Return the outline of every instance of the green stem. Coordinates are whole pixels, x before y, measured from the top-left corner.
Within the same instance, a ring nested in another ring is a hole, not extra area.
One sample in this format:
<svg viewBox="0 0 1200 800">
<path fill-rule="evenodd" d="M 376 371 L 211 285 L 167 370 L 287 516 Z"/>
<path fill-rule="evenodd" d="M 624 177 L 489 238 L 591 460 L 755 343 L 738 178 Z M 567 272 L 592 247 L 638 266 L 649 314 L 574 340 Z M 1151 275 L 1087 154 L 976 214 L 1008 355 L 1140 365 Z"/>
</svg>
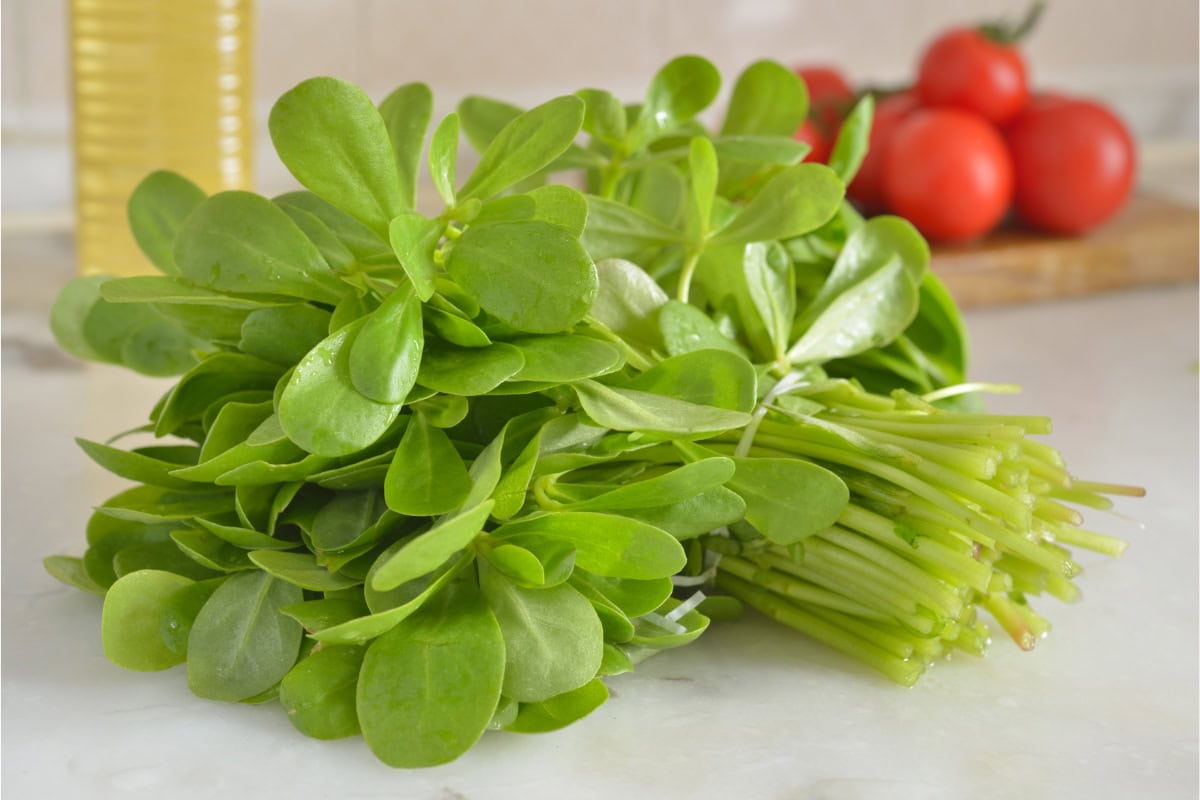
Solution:
<svg viewBox="0 0 1200 800">
<path fill-rule="evenodd" d="M 718 573 L 717 586 L 774 620 L 808 635 L 845 654 L 857 659 L 902 685 L 913 686 L 924 670 L 924 664 L 918 661 L 900 659 L 876 646 L 825 621 L 774 595 L 726 573 Z"/>
<path fill-rule="evenodd" d="M 606 167 L 602 171 L 600 191 L 600 196 L 606 199 L 612 199 L 615 194 L 616 188 L 624 172 L 622 165 L 622 155 L 616 154 Z"/>
<path fill-rule="evenodd" d="M 688 301 L 691 283 L 701 255 L 702 247 L 690 251 L 680 273 L 677 293 L 677 297 L 680 301 L 685 303 Z"/>
<path fill-rule="evenodd" d="M 760 567 L 751 562 L 735 556 L 724 556 L 720 563 L 720 569 L 794 601 L 821 606 L 868 619 L 883 621 L 889 619 L 888 615 L 839 594 L 778 571 Z"/>
<path fill-rule="evenodd" d="M 585 324 L 604 338 L 620 347 L 624 352 L 628 363 L 640 372 L 650 369 L 653 365 L 651 361 L 634 348 L 620 336 L 594 317 L 589 315 L 584 318 Z"/>
</svg>

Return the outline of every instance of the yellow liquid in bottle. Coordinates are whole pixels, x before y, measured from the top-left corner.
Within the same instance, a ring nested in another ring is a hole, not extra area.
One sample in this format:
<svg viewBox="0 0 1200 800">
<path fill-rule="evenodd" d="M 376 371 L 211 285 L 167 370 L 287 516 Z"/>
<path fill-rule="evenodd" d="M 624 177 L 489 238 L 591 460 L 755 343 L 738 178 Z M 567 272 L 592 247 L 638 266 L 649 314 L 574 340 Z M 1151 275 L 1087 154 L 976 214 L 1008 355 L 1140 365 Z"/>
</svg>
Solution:
<svg viewBox="0 0 1200 800">
<path fill-rule="evenodd" d="M 80 273 L 129 275 L 156 271 L 137 246 L 128 227 L 126 204 L 135 186 L 149 173 L 160 168 L 178 171 L 208 192 L 249 187 L 252 172 L 251 85 L 252 0 L 71 0 L 77 207 L 77 245 Z"/>
</svg>

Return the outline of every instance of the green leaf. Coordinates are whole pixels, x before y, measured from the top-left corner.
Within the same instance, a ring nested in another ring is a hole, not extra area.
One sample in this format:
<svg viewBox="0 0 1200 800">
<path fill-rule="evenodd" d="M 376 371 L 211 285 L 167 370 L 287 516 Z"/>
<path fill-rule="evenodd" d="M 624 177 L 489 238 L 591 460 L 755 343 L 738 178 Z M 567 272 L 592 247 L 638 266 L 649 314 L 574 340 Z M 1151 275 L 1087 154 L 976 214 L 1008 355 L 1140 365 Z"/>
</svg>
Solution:
<svg viewBox="0 0 1200 800">
<path fill-rule="evenodd" d="M 716 194 L 718 170 L 717 155 L 710 140 L 704 137 L 694 137 L 689 144 L 688 162 L 689 170 L 689 228 L 695 241 L 701 241 L 709 230 L 713 204 Z"/>
<path fill-rule="evenodd" d="M 579 192 L 567 186 L 559 185 L 549 185 L 532 190 L 526 196 L 534 201 L 534 218 L 554 224 L 564 229 L 574 238 L 581 237 L 585 229 L 589 210 L 586 198 Z"/>
<path fill-rule="evenodd" d="M 290 367 L 300 361 L 307 353 L 327 336 L 331 318 L 331 313 L 306 303 L 273 308 L 263 308 L 250 312 L 241 326 L 241 337 L 238 346 L 242 352 L 270 362 Z"/>
<path fill-rule="evenodd" d="M 462 199 L 477 198 L 485 200 L 546 167 L 572 144 L 582 125 L 584 114 L 584 102 L 575 96 L 563 96 L 552 100 L 520 115 L 504 126 L 482 153 L 479 163 L 471 176 L 463 186 L 460 193 Z"/>
<path fill-rule="evenodd" d="M 686 560 L 683 549 L 673 537 L 657 528 L 627 517 L 591 512 L 560 511 L 507 523 L 491 533 L 497 539 L 519 538 L 514 543 L 527 547 L 523 540 L 534 537 L 566 542 L 575 548 L 575 563 L 581 568 L 600 575 L 638 579 L 649 579 L 672 575 L 681 570 Z"/>
<path fill-rule="evenodd" d="M 793 364 L 822 363 L 834 358 L 842 358 L 885 346 L 903 332 L 916 315 L 919 302 L 919 289 L 898 258 L 894 257 L 887 265 L 867 276 L 850 290 L 836 297 L 786 355 Z"/>
<path fill-rule="evenodd" d="M 240 572 L 255 569 L 255 565 L 250 560 L 246 551 L 205 530 L 176 530 L 170 533 L 170 538 L 183 553 L 205 568 L 226 573 Z"/>
<path fill-rule="evenodd" d="M 448 512 L 459 507 L 470 491 L 471 484 L 466 466 L 445 432 L 429 425 L 419 414 L 408 426 L 401 440 L 385 479 L 384 489 L 388 507 L 397 513 L 409 516 L 431 516 Z"/>
<path fill-rule="evenodd" d="M 434 332 L 448 343 L 462 347 L 476 348 L 485 347 L 492 343 L 487 334 L 475 324 L 457 315 L 431 305 L 426 305 L 423 310 L 423 316 L 425 321 Z"/>
<path fill-rule="evenodd" d="M 537 220 L 469 227 L 455 244 L 446 264 L 450 274 L 484 309 L 518 331 L 552 333 L 570 328 L 588 312 L 597 290 L 596 270 L 591 259 L 577 240 L 559 226 Z"/>
<path fill-rule="evenodd" d="M 680 169 L 665 161 L 652 161 L 638 171 L 633 181 L 633 185 L 627 202 L 629 207 L 672 229 L 679 223 L 687 198 L 687 182 Z"/>
<path fill-rule="evenodd" d="M 663 577 L 647 580 L 637 580 L 607 577 L 585 572 L 576 574 L 575 579 L 586 583 L 602 595 L 631 619 L 658 609 L 671 595 L 674 586 L 670 577 Z"/>
<path fill-rule="evenodd" d="M 413 209 L 416 205 L 416 191 L 424 137 L 432 115 L 433 97 L 429 87 L 421 83 L 410 83 L 398 87 L 378 107 L 388 132 L 395 158 L 400 190 L 400 199 L 404 207 Z"/>
<path fill-rule="evenodd" d="M 544 584 L 546 576 L 542 563 L 530 550 L 515 544 L 501 544 L 484 550 L 483 555 L 491 566 L 519 585 L 528 586 L 539 586 Z"/>
<path fill-rule="evenodd" d="M 715 100 L 720 87 L 720 75 L 714 66 L 704 58 L 692 55 L 686 55 L 674 59 L 662 68 L 652 80 L 638 116 L 635 128 L 630 138 L 639 145 L 647 142 L 691 119 Z"/>
<path fill-rule="evenodd" d="M 306 601 L 281 607 L 280 612 L 298 621 L 308 633 L 318 631 L 370 614 L 363 600 L 335 597 L 327 597 L 323 599 Z"/>
<path fill-rule="evenodd" d="M 598 617 L 590 602 L 571 586 L 564 584 L 548 588 L 527 589 L 516 585 L 494 570 L 481 569 L 480 586 L 495 615 L 505 644 L 505 663 L 503 673 L 503 694 L 520 702 L 541 702 L 584 685 L 594 677 L 602 659 L 603 631 Z"/>
<path fill-rule="evenodd" d="M 536 213 L 537 203 L 530 194 L 511 194 L 504 196 L 498 197 L 480 205 L 479 212 L 469 221 L 474 225 L 481 225 L 499 222 L 509 222 L 533 219 Z"/>
<path fill-rule="evenodd" d="M 525 446 L 517 457 L 502 474 L 499 481 L 492 494 L 495 500 L 492 516 L 499 520 L 509 519 L 520 511 L 525 502 L 526 491 L 537 463 L 543 429 L 539 428 L 537 432 Z"/>
<path fill-rule="evenodd" d="M 377 402 L 365 397 L 354 388 L 349 375 L 349 359 L 353 338 L 363 326 L 362 321 L 356 321 L 332 334 L 311 350 L 298 364 L 281 396 L 278 409 L 279 422 L 290 439 L 309 453 L 326 456 L 344 456 L 371 445 L 385 433 L 399 414 L 402 405 Z"/>
<path fill-rule="evenodd" d="M 293 725 L 303 734 L 318 739 L 336 739 L 358 734 L 360 730 L 356 708 L 357 682 L 366 651 L 363 647 L 330 645 L 315 651 L 301 661 L 283 678 L 279 688 L 279 699 Z"/>
<path fill-rule="evenodd" d="M 624 513 L 666 531 L 681 541 L 699 536 L 740 521 L 746 513 L 746 503 L 738 494 L 724 487 L 715 487 L 675 503 L 637 509 Z"/>
<path fill-rule="evenodd" d="M 173 243 L 181 222 L 208 196 L 196 184 L 175 172 L 160 170 L 151 173 L 140 181 L 129 198 L 127 212 L 131 232 L 140 249 L 155 266 L 168 275 L 177 274 L 173 253 Z"/>
<path fill-rule="evenodd" d="M 294 303 L 291 299 L 275 298 L 266 295 L 254 296 L 228 294 L 201 287 L 172 276 L 141 275 L 107 280 L 101 285 L 101 294 L 105 300 L 115 303 L 159 303 L 175 305 L 191 305 L 251 310 Z"/>
<path fill-rule="evenodd" d="M 302 210 L 317 218 L 353 255 L 356 260 L 363 263 L 375 263 L 382 259 L 386 259 L 390 251 L 387 241 L 379 235 L 350 215 L 314 194 L 306 191 L 297 191 L 283 194 L 273 199 L 281 207 L 288 206 Z"/>
<path fill-rule="evenodd" d="M 598 424 L 614 430 L 647 432 L 667 434 L 691 434 L 712 433 L 743 427 L 751 419 L 748 413 L 700 405 L 650 392 L 609 387 L 591 380 L 586 380 L 571 385 L 587 415 Z"/>
<path fill-rule="evenodd" d="M 88 575 L 82 559 L 74 557 L 61 556 L 49 556 L 43 559 L 43 566 L 47 573 L 62 583 L 102 597 L 107 590 Z"/>
<path fill-rule="evenodd" d="M 116 581 L 109 589 L 105 597 L 101 625 L 102 640 L 106 656 L 114 663 L 127 669 L 142 671 L 158 671 L 183 663 L 185 656 L 173 650 L 164 638 L 164 625 L 169 597 L 193 583 L 191 579 L 171 573 L 148 569 L 127 574 Z"/>
<path fill-rule="evenodd" d="M 188 640 L 187 665 L 189 687 L 194 694 L 207 699 L 237 701 L 251 697 L 272 687 L 286 675 L 297 658 L 302 632 L 300 624 L 280 613 L 280 607 L 304 599 L 300 588 L 260 572 L 250 572 L 232 576 L 216 590 L 197 616 Z"/>
<path fill-rule="evenodd" d="M 285 202 L 276 204 L 316 247 L 327 264 L 337 273 L 349 273 L 355 270 L 355 256 L 346 244 L 342 242 L 324 221 L 310 211 Z"/>
<path fill-rule="evenodd" d="M 654 507 L 684 501 L 699 493 L 722 485 L 732 477 L 735 470 L 734 463 L 728 458 L 716 457 L 697 461 L 678 467 L 658 476 L 625 484 L 587 500 L 570 504 L 570 509 L 576 511 L 623 511 Z"/>
<path fill-rule="evenodd" d="M 519 350 L 524 359 L 524 366 L 511 378 L 515 380 L 565 383 L 615 372 L 624 364 L 624 356 L 621 350 L 613 344 L 584 336 L 572 335 L 546 335 L 512 340 L 509 344 Z"/>
<path fill-rule="evenodd" d="M 437 394 L 427 399 L 412 403 L 409 407 L 414 411 L 419 413 L 434 427 L 445 429 L 455 428 L 466 416 L 471 408 L 467 398 L 457 395 Z"/>
<path fill-rule="evenodd" d="M 911 224 L 899 217 L 881 216 L 868 221 L 850 235 L 829 276 L 815 297 L 796 320 L 793 330 L 804 332 L 787 354 L 794 364 L 850 355 L 887 344 L 904 330 L 916 315 L 919 302 L 919 287 L 929 262 L 928 245 Z"/>
<path fill-rule="evenodd" d="M 452 517 L 439 521 L 434 527 L 408 541 L 385 561 L 381 558 L 373 568 L 371 587 L 379 591 L 388 591 L 416 578 L 434 571 L 443 565 L 456 553 L 468 546 L 482 529 L 493 506 L 492 501 L 486 500 L 481 503 Z"/>
<path fill-rule="evenodd" d="M 752 64 L 743 71 L 734 86 L 721 130 L 721 136 L 753 134 L 791 137 L 804 121 L 808 110 L 808 92 L 803 80 L 792 70 L 774 61 L 762 60 Z"/>
<path fill-rule="evenodd" d="M 734 458 L 738 470 L 728 486 L 746 501 L 745 519 L 773 543 L 786 545 L 795 543 L 834 524 L 849 500 L 848 490 L 844 482 L 830 471 L 814 464 L 794 459 L 768 458 Z"/>
<path fill-rule="evenodd" d="M 434 254 L 445 227 L 442 222 L 414 213 L 404 213 L 392 219 L 389 230 L 391 244 L 397 258 L 400 262 L 422 302 L 428 302 L 434 293 L 434 282 L 437 271 L 434 259 Z"/>
<path fill-rule="evenodd" d="M 214 353 L 191 368 L 167 395 L 158 411 L 154 432 L 156 436 L 164 436 L 175 432 L 189 421 L 197 418 L 222 398 L 235 392 L 250 390 L 271 390 L 284 370 L 279 366 L 242 353 Z"/>
<path fill-rule="evenodd" d="M 447 587 L 463 569 L 473 563 L 473 559 L 469 554 L 465 554 L 438 573 L 424 576 L 382 596 L 383 603 L 377 596 L 373 612 L 368 616 L 361 616 L 316 631 L 312 636 L 319 641 L 332 644 L 363 644 L 386 633 L 420 609 L 426 602 Z M 398 542 L 379 557 L 386 558 L 393 549 L 401 547 L 402 543 Z M 373 576 L 368 573 L 367 580 L 368 586 Z"/>
<path fill-rule="evenodd" d="M 127 451 L 77 437 L 76 442 L 92 460 L 108 471 L 126 479 L 161 487 L 188 490 L 196 487 L 191 482 L 174 477 L 169 474 L 172 470 L 178 469 L 183 464 L 161 460 L 133 451 Z"/>
<path fill-rule="evenodd" d="M 313 553 L 283 552 L 276 550 L 257 550 L 249 554 L 250 560 L 262 570 L 276 578 L 304 589 L 325 592 L 334 591 L 358 585 L 362 582 L 333 572 L 317 564 Z"/>
<path fill-rule="evenodd" d="M 700 636 L 708 627 L 709 619 L 698 611 L 692 609 L 675 622 L 685 628 L 684 632 L 667 631 L 651 618 L 643 617 L 633 620 L 637 632 L 630 643 L 635 646 L 655 650 L 669 649 L 690 643 Z M 657 611 L 661 615 L 668 613 L 679 605 L 681 601 L 669 597 Z"/>
<path fill-rule="evenodd" d="M 748 321 L 753 318 L 757 323 L 754 327 L 762 331 L 763 340 L 759 344 L 759 351 L 778 361 L 783 361 L 790 342 L 791 329 L 796 310 L 796 283 L 791 261 L 778 243 L 752 243 L 745 246 L 742 266 L 745 294 L 739 293 L 739 308 L 744 327 L 750 328 Z"/>
<path fill-rule="evenodd" d="M 524 365 L 524 360 L 520 349 L 506 343 L 495 343 L 485 347 L 467 348 L 448 347 L 444 346 L 426 351 L 417 378 L 419 384 L 429 389 L 447 394 L 471 397 L 485 394 L 520 372 Z"/>
<path fill-rule="evenodd" d="M 757 375 L 752 365 L 743 357 L 725 350 L 689 352 L 665 359 L 626 383 L 623 388 L 652 393 L 697 405 L 747 413 L 753 410 L 757 397 Z"/>
<path fill-rule="evenodd" d="M 457 112 L 461 120 L 463 131 L 474 149 L 482 154 L 503 128 L 522 113 L 521 108 L 505 102 L 477 95 L 469 95 L 461 101 Z"/>
<path fill-rule="evenodd" d="M 845 185 L 849 185 L 856 175 L 867 153 L 874 109 L 874 97 L 868 93 L 858 101 L 842 123 L 828 161 L 830 168 L 835 172 Z"/>
<path fill-rule="evenodd" d="M 248 192 L 230 191 L 216 194 L 201 203 L 182 224 L 175 240 L 174 257 L 181 276 L 203 287 L 235 293 L 280 294 L 332 304 L 340 297 L 343 287 L 315 246 L 281 209 L 264 198 Z"/>
<path fill-rule="evenodd" d="M 382 305 L 368 316 L 351 344 L 348 363 L 350 376 L 355 389 L 365 397 L 378 403 L 402 404 L 415 384 L 424 346 L 424 331 L 422 323 L 422 306 L 411 284 L 406 282 L 394 290 L 384 301 Z"/>
<path fill-rule="evenodd" d="M 800 164 L 784 169 L 771 178 L 731 222 L 717 232 L 710 241 L 711 246 L 732 243 L 744 243 L 791 238 L 815 230 L 832 217 L 837 211 L 844 196 L 844 186 L 831 170 L 819 164 Z"/>
<path fill-rule="evenodd" d="M 745 357 L 744 349 L 733 340 L 724 334 L 712 318 L 698 307 L 676 300 L 670 300 L 659 310 L 658 321 L 664 343 L 670 357 L 703 350 L 719 349 Z"/>
<path fill-rule="evenodd" d="M 609 696 L 608 689 L 600 679 L 596 678 L 576 689 L 548 699 L 542 702 L 522 704 L 515 720 L 503 729 L 519 733 L 535 733 L 548 732 L 561 729 L 585 717 L 605 702 Z"/>
<path fill-rule="evenodd" d="M 63 350 L 83 360 L 99 361 L 112 360 L 105 357 L 92 346 L 85 332 L 86 321 L 92 308 L 101 301 L 100 286 L 107 281 L 112 280 L 111 276 L 101 275 L 75 277 L 64 286 L 55 299 L 50 316 L 50 327 L 56 341 Z"/>
<path fill-rule="evenodd" d="M 812 150 L 810 145 L 787 136 L 763 136 L 741 135 L 739 136 L 724 136 L 714 141 L 713 145 L 719 161 L 723 164 L 730 162 L 746 162 L 746 164 L 732 164 L 729 166 L 744 167 L 751 164 L 757 167 L 772 165 L 790 166 L 798 163 Z"/>
<path fill-rule="evenodd" d="M 194 521 L 206 531 L 221 540 L 241 549 L 290 549 L 296 547 L 297 542 L 277 539 L 267 534 L 248 528 L 220 524 L 203 518 L 199 518 Z"/>
<path fill-rule="evenodd" d="M 123 548 L 113 556 L 112 565 L 114 573 L 118 578 L 141 570 L 154 570 L 173 574 L 195 580 L 201 580 L 214 577 L 219 574 L 198 564 L 182 552 L 172 540 L 133 544 Z"/>
<path fill-rule="evenodd" d="M 379 235 L 386 236 L 389 220 L 400 212 L 408 210 L 388 129 L 382 116 L 366 93 L 353 84 L 335 78 L 319 77 L 304 81 L 280 97 L 271 110 L 269 124 L 271 138 L 279 157 L 301 184 L 365 224 Z"/>
<path fill-rule="evenodd" d="M 619 259 L 607 259 L 597 262 L 598 290 L 589 315 L 626 341 L 648 350 L 661 349 L 661 339 L 658 329 L 658 312 L 668 301 L 668 296 L 648 274 L 635 264 Z"/>
<path fill-rule="evenodd" d="M 435 130 L 431 142 L 429 156 L 430 173 L 435 186 L 447 207 L 454 207 L 456 200 L 456 172 L 459 137 L 459 118 L 457 114 L 452 113 L 444 117 Z"/>
<path fill-rule="evenodd" d="M 587 195 L 588 215 L 581 242 L 593 259 L 597 260 L 635 257 L 647 250 L 682 241 L 684 237 L 682 233 L 650 216 L 625 204 L 592 195 Z"/>
<path fill-rule="evenodd" d="M 624 106 L 613 94 L 601 89 L 583 89 L 574 93 L 585 102 L 585 112 L 582 129 L 615 150 L 623 147 L 626 135 L 626 114 Z"/>
<path fill-rule="evenodd" d="M 478 593 L 464 589 L 443 595 L 445 601 L 427 606 L 372 643 L 364 659 L 358 683 L 357 710 L 364 738 L 374 754 L 391 767 L 420 767 L 448 763 L 468 750 L 484 732 L 500 698 L 505 669 L 505 643 L 495 617 Z"/>
<path fill-rule="evenodd" d="M 917 316 L 903 334 L 936 365 L 939 371 L 939 382 L 945 385 L 960 383 L 966 379 L 968 356 L 970 351 L 968 333 L 955 302 L 938 277 L 931 271 L 925 271 L 920 288 L 920 303 Z"/>
<path fill-rule="evenodd" d="M 351 546 L 367 530 L 379 522 L 386 509 L 381 492 L 375 489 L 366 491 L 341 491 L 323 504 L 313 517 L 309 537 L 313 547 L 321 551 L 337 551 Z"/>
</svg>

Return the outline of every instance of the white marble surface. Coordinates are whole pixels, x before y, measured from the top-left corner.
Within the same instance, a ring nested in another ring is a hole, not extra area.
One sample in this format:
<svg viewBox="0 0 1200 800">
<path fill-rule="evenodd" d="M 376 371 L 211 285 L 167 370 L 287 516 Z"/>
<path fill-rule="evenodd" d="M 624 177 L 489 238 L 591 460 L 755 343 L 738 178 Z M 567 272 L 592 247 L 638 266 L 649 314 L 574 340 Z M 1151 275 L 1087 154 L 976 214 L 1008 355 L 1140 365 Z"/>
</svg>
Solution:
<svg viewBox="0 0 1200 800">
<path fill-rule="evenodd" d="M 1066 453 L 1075 471 L 1092 478 L 1144 484 L 1146 500 L 1121 502 L 1120 510 L 1143 521 L 1145 530 L 1116 517 L 1091 514 L 1091 527 L 1130 539 L 1128 554 L 1116 562 L 1083 552 L 1085 602 L 1069 607 L 1048 599 L 1039 605 L 1056 627 L 1031 655 L 998 638 L 989 657 L 941 663 L 913 689 L 905 690 L 815 644 L 759 618 L 716 627 L 695 645 L 665 654 L 610 682 L 614 698 L 589 718 L 563 732 L 541 736 L 490 735 L 454 765 L 414 772 L 394 771 L 377 763 L 359 739 L 317 743 L 294 732 L 279 708 L 214 704 L 189 695 L 182 668 L 154 674 L 127 673 L 105 661 L 98 636 L 100 599 L 60 586 L 39 567 L 43 555 L 81 552 L 88 508 L 119 486 L 75 449 L 72 436 L 100 437 L 139 423 L 163 386 L 107 367 L 81 367 L 55 350 L 44 322 L 44 292 L 27 304 L 6 294 L 3 324 L 3 791 L 11 798 L 406 798 L 788 798 L 819 800 L 1003 798 L 1192 798 L 1197 797 L 1197 295 L 1195 285 L 971 314 L 977 379 L 1023 383 L 1025 395 L 994 400 L 993 409 L 1052 414 L 1057 426 L 1050 441 Z"/>
</svg>

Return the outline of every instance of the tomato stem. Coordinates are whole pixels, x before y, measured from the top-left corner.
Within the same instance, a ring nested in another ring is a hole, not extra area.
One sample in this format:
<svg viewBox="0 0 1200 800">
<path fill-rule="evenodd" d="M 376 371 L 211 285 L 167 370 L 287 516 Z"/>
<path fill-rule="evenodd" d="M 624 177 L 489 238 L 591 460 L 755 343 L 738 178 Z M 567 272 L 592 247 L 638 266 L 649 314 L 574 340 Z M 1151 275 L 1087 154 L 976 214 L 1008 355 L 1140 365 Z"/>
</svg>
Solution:
<svg viewBox="0 0 1200 800">
<path fill-rule="evenodd" d="M 1015 25 L 1005 20 L 1001 20 L 980 25 L 979 30 L 984 37 L 999 44 L 1006 45 L 1016 44 L 1028 37 L 1036 26 L 1045 8 L 1045 0 L 1036 0 L 1030 6 L 1023 17 Z"/>
</svg>

